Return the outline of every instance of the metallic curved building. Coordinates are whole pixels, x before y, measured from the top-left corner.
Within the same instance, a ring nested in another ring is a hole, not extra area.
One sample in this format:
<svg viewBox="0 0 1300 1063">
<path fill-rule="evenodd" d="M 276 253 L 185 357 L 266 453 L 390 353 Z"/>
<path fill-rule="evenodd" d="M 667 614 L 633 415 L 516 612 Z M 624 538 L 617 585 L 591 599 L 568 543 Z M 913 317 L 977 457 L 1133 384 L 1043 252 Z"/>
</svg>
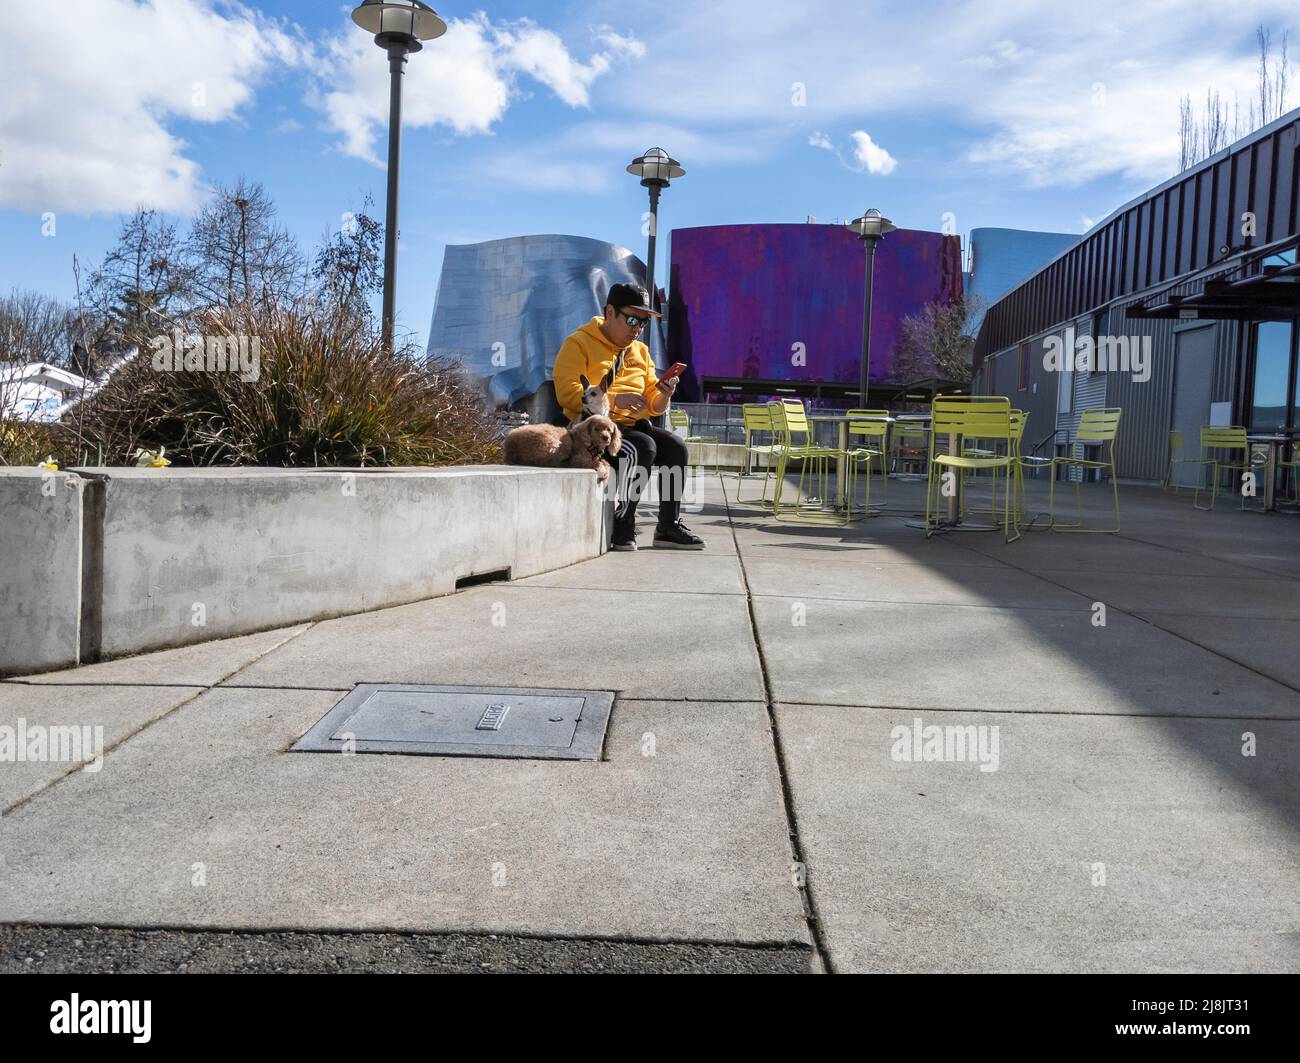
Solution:
<svg viewBox="0 0 1300 1063">
<path fill-rule="evenodd" d="M 584 237 L 561 235 L 532 235 L 446 248 L 426 352 L 431 357 L 458 357 L 471 373 L 482 380 L 493 404 L 513 406 L 537 396 L 529 405 L 533 419 L 547 419 L 553 411 L 552 363 L 565 337 L 604 308 L 607 291 L 618 282 L 645 284 L 645 265 L 624 247 Z M 657 362 L 662 363 L 663 338 L 654 330 L 645 338 Z"/>
<path fill-rule="evenodd" d="M 1004 295 L 1079 241 L 1081 237 L 1077 234 L 1031 231 L 992 227 L 971 229 L 969 236 L 969 271 L 964 276 L 965 293 L 978 301 L 979 309 L 971 316 L 972 335 L 977 335 L 986 310 Z"/>
</svg>

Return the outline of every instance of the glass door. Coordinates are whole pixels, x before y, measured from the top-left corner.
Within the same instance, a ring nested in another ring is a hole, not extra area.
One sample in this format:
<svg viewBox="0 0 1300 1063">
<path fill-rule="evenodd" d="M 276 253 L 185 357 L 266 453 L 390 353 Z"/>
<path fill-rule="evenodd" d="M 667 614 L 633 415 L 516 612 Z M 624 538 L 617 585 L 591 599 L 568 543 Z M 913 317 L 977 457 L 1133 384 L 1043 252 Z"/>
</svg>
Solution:
<svg viewBox="0 0 1300 1063">
<path fill-rule="evenodd" d="M 1297 394 L 1296 321 L 1262 321 L 1254 326 L 1254 350 L 1251 401 L 1248 408 L 1247 425 L 1252 432 L 1272 432 L 1293 430 L 1297 423 Z"/>
</svg>

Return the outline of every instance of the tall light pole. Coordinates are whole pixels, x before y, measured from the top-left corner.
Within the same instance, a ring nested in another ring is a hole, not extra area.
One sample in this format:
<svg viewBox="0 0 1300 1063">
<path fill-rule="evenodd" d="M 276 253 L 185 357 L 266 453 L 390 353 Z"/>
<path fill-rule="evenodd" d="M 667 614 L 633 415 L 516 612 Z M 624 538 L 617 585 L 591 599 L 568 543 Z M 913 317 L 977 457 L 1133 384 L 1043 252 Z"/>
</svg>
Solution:
<svg viewBox="0 0 1300 1063">
<path fill-rule="evenodd" d="M 859 401 L 861 409 L 866 407 L 869 387 L 871 315 L 874 260 L 876 246 L 886 233 L 894 231 L 897 227 L 873 207 L 862 216 L 847 224 L 848 228 L 858 234 L 864 242 L 866 251 L 864 317 L 859 388 Z"/>
<path fill-rule="evenodd" d="M 352 19 L 359 27 L 374 35 L 375 43 L 388 53 L 390 73 L 390 102 L 382 325 L 382 342 L 387 349 L 392 349 L 395 308 L 402 81 L 408 55 L 422 49 L 422 42 L 442 36 L 448 28 L 432 8 L 419 0 L 363 0 L 352 12 Z"/>
<path fill-rule="evenodd" d="M 648 150 L 641 156 L 633 160 L 627 168 L 628 172 L 640 178 L 640 183 L 649 190 L 650 210 L 649 236 L 647 258 L 647 288 L 653 309 L 657 298 L 655 283 L 655 258 L 658 206 L 661 191 L 669 186 L 670 180 L 684 176 L 685 171 L 675 159 L 670 158 L 664 150 L 656 147 Z"/>
</svg>

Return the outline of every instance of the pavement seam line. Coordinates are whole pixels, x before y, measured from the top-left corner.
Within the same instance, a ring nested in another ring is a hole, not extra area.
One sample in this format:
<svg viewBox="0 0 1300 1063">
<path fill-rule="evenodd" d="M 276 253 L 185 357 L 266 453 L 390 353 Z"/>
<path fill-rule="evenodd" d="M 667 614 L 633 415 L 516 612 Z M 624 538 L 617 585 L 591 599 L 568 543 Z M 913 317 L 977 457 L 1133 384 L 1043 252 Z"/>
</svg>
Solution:
<svg viewBox="0 0 1300 1063">
<path fill-rule="evenodd" d="M 724 477 L 720 471 L 718 476 L 744 588 L 749 623 L 761 674 L 766 709 L 772 734 L 774 754 L 788 827 L 788 840 L 793 858 L 803 872 L 803 886 L 799 892 L 814 953 L 814 964 L 819 963 L 826 974 L 836 973 L 822 934 L 821 923 L 812 889 L 812 876 L 803 849 L 785 757 L 766 660 L 759 634 L 752 590 L 749 583 L 745 562 L 731 517 L 731 508 Z"/>
<path fill-rule="evenodd" d="M 209 688 L 197 689 L 190 697 L 182 700 L 158 716 L 144 722 L 104 749 L 101 755 L 102 760 L 137 735 L 161 720 L 171 716 L 185 706 L 192 703 L 206 693 Z M 48 781 L 32 792 L 0 811 L 0 817 L 7 817 L 37 797 L 47 792 L 59 783 L 81 770 L 90 762 L 84 760 L 72 766 L 65 772 Z"/>
<path fill-rule="evenodd" d="M 1107 608 L 1167 634 L 1176 639 L 1229 662 L 1260 678 L 1278 685 L 1295 693 L 1300 693 L 1300 688 L 1291 683 L 1268 674 L 1223 652 L 1166 627 L 1140 614 L 1126 609 L 1114 603 L 1104 602 L 1104 598 L 1089 595 L 1051 579 L 1040 573 L 1031 572 L 1001 558 L 993 558 L 1011 569 L 1031 576 L 1053 586 L 1093 601 L 1103 601 Z M 963 548 L 986 557 L 994 556 L 977 550 L 972 546 L 961 544 Z M 1223 619 L 1262 619 L 1266 620 L 1270 618 L 1223 617 Z M 1153 610 L 1156 614 L 1162 610 Z M 955 539 L 954 544 L 960 543 Z"/>
<path fill-rule="evenodd" d="M 759 598 L 769 598 L 806 601 L 837 602 L 875 606 L 898 606 L 947 609 L 956 608 L 1029 611 L 1036 612 L 1071 612 L 1076 611 L 1066 606 L 1003 605 L 988 603 L 947 603 L 893 599 L 847 598 L 809 595 L 759 593 L 752 596 Z"/>
<path fill-rule="evenodd" d="M 101 759 L 158 722 L 171 716 L 209 692 L 215 689 L 217 684 L 195 687 L 180 685 L 174 689 L 193 689 L 194 693 L 158 716 L 146 721 L 124 735 L 101 752 Z M 0 818 L 7 817 L 39 795 L 43 794 L 84 767 L 90 761 L 82 761 L 0 811 Z M 310 622 L 300 631 L 289 636 L 228 673 L 218 683 L 231 676 L 306 632 L 315 624 Z M 32 686 L 51 687 L 70 686 L 74 684 L 27 684 Z M 104 686 L 111 684 L 85 684 Z"/>
<path fill-rule="evenodd" d="M 1241 721 L 1279 722 L 1300 724 L 1300 717 L 1290 716 L 1256 715 L 1245 716 L 1175 713 L 1125 713 L 999 708 L 995 709 L 968 708 L 948 706 L 910 706 L 836 702 L 806 702 L 782 700 L 777 704 L 794 707 L 858 709 L 889 712 L 1018 715 L 1034 717 L 1070 717 L 1132 719 L 1189 719 L 1232 722 Z"/>
<path fill-rule="evenodd" d="M 1175 553 L 1212 561 L 1217 563 L 1235 566 L 1251 572 L 1257 572 L 1262 574 L 1259 578 L 1286 579 L 1294 582 L 1300 581 L 1300 577 L 1275 572 L 1253 565 L 1246 564 L 1242 562 L 1223 559 L 1207 554 L 1145 539 L 1127 533 L 1119 532 L 1116 537 L 1127 541 L 1162 549 Z"/>
</svg>

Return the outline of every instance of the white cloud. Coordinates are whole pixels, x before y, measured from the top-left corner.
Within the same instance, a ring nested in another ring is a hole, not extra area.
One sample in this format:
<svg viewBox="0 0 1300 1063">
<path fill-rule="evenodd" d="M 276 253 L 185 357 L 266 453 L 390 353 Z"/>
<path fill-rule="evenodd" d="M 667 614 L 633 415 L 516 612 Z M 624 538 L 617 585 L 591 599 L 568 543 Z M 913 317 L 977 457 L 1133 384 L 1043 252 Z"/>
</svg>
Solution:
<svg viewBox="0 0 1300 1063">
<path fill-rule="evenodd" d="M 609 51 L 617 59 L 640 59 L 646 56 L 646 46 L 636 38 L 619 34 L 609 26 L 600 26 L 595 32 L 595 39 Z"/>
<path fill-rule="evenodd" d="M 559 157 L 543 148 L 498 151 L 474 168 L 472 180 L 486 179 L 496 185 L 526 189 L 533 192 L 542 191 L 566 193 L 597 194 L 608 192 L 612 188 L 619 173 L 619 167 Z"/>
<path fill-rule="evenodd" d="M 961 60 L 962 64 L 988 70 L 1011 65 L 1024 61 L 1032 54 L 1032 50 L 1028 51 L 1021 49 L 1013 40 L 1001 40 L 992 45 L 987 52 Z"/>
<path fill-rule="evenodd" d="M 1019 174 L 1022 184 L 1068 186 L 1109 174 L 1145 184 L 1168 177 L 1176 166 L 1178 99 L 1186 92 L 1199 99 L 1208 84 L 1251 99 L 1255 77 L 1254 30 L 1257 23 L 1300 31 L 1294 5 L 1277 0 L 1151 0 L 1145 3 L 1115 0 L 1052 7 L 1047 19 L 1042 5 L 996 0 L 975 6 L 951 0 L 926 6 L 924 18 L 912 7 L 879 3 L 845 6 L 841 0 L 817 0 L 768 10 L 754 19 L 752 4 L 738 0 L 662 0 L 656 9 L 655 91 L 648 94 L 639 81 L 612 80 L 607 96 L 632 113 L 671 113 L 682 125 L 721 128 L 779 127 L 802 140 L 810 131 L 854 123 L 850 128 L 916 115 L 947 139 L 946 149 L 984 173 Z M 791 84 L 806 85 L 806 107 L 791 106 Z"/>
<path fill-rule="evenodd" d="M 620 185 L 631 189 L 635 181 L 623 171 L 631 160 L 653 146 L 664 146 L 673 156 L 687 159 L 688 177 L 695 166 L 745 167 L 757 163 L 776 145 L 777 137 L 772 134 L 733 134 L 695 131 L 681 126 L 652 122 L 618 122 L 616 135 L 611 135 L 608 120 L 587 119 L 524 145 L 504 144 L 462 173 L 466 180 L 566 193 L 604 193 Z"/>
<path fill-rule="evenodd" d="M 869 134 L 861 130 L 851 133 L 855 146 L 855 157 L 859 164 L 869 173 L 875 175 L 888 175 L 895 170 L 897 163 L 887 150 L 875 143 Z"/>
<path fill-rule="evenodd" d="M 253 98 L 255 86 L 276 66 L 298 63 L 306 48 L 279 24 L 241 7 L 215 8 L 209 0 L 59 0 L 59 20 L 76 31 L 53 39 L 47 17 L 32 17 L 30 5 L 0 4 L 0 204 L 25 210 L 88 213 L 132 211 L 139 203 L 178 213 L 193 209 L 202 196 L 198 164 L 186 155 L 186 144 L 167 129 L 168 120 L 229 121 Z"/>
<path fill-rule="evenodd" d="M 832 153 L 846 169 L 878 175 L 888 175 L 895 170 L 897 163 L 893 156 L 881 146 L 875 143 L 872 137 L 862 130 L 852 132 L 851 137 L 854 143 L 853 161 L 848 161 L 827 134 L 816 131 L 809 136 L 808 145 Z"/>
<path fill-rule="evenodd" d="M 490 133 L 517 94 L 517 76 L 525 75 L 550 89 L 560 100 L 574 108 L 589 108 L 591 85 L 611 69 L 611 58 L 597 52 L 586 63 L 574 58 L 558 35 L 525 19 L 497 25 L 480 12 L 468 19 L 448 19 L 448 33 L 408 60 L 403 99 L 403 127 L 408 130 L 442 125 L 461 135 Z M 342 151 L 379 164 L 375 141 L 388 126 L 388 68 L 371 40 L 349 28 L 330 41 L 316 74 L 323 86 L 315 102 L 326 116 L 329 126 L 342 135 Z M 616 40 L 603 42 L 611 53 L 622 58 L 643 47 L 638 41 L 605 31 Z"/>
</svg>

